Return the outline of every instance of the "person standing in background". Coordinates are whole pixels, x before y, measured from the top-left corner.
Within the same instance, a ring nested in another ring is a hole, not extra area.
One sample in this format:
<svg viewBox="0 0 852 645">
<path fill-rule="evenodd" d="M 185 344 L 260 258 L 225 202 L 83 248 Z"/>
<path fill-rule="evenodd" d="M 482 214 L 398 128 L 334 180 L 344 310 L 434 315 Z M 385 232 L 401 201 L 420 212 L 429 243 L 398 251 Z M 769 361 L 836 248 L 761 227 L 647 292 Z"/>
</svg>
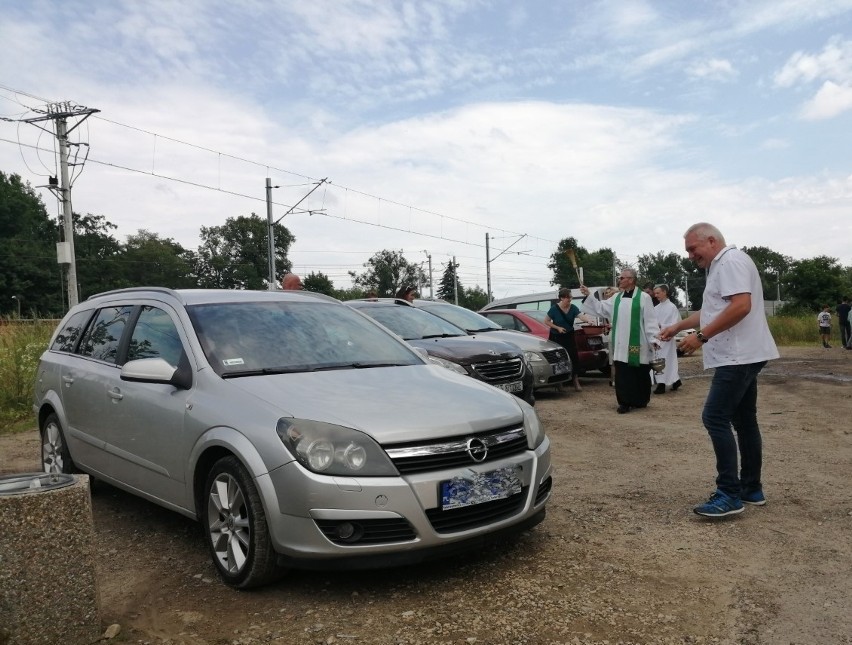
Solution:
<svg viewBox="0 0 852 645">
<path fill-rule="evenodd" d="M 303 287 L 301 279 L 298 275 L 291 273 L 287 273 L 284 277 L 282 281 L 282 288 L 285 290 L 302 290 Z"/>
<path fill-rule="evenodd" d="M 841 333 L 841 342 L 844 347 L 850 346 L 850 339 L 852 339 L 852 325 L 850 325 L 850 313 L 852 313 L 852 307 L 849 303 L 849 297 L 844 297 L 841 302 L 837 307 L 836 311 L 838 316 Z"/>
<path fill-rule="evenodd" d="M 677 351 L 676 343 L 672 340 L 661 341 L 660 356 L 665 359 L 665 365 L 664 372 L 655 375 L 657 385 L 653 393 L 658 394 L 665 394 L 667 384 L 674 391 L 678 390 L 682 384 L 679 378 Z M 659 304 L 656 305 L 654 310 L 660 327 L 664 328 L 678 323 L 681 319 L 677 306 L 668 298 L 669 289 L 667 284 L 659 284 L 654 289 L 654 295 Z"/>
<path fill-rule="evenodd" d="M 650 400 L 651 390 L 650 362 L 658 345 L 657 336 L 660 328 L 655 315 L 651 296 L 636 287 L 636 271 L 626 267 L 620 272 L 619 281 L 620 292 L 609 300 L 601 301 L 594 297 L 589 298 L 589 289 L 584 285 L 580 286 L 586 309 L 601 317 L 609 318 L 611 322 L 610 345 L 613 359 L 615 387 L 619 414 L 627 413 L 633 408 L 645 408 Z"/>
<path fill-rule="evenodd" d="M 822 342 L 823 348 L 831 348 L 829 342 L 831 330 L 831 319 L 830 306 L 826 304 L 823 307 L 823 311 L 818 314 L 817 319 L 819 328 L 819 332 Z"/>
<path fill-rule="evenodd" d="M 693 509 L 696 514 L 712 518 L 719 518 L 743 512 L 743 503 L 760 506 L 766 503 L 762 483 L 762 440 L 757 419 L 757 376 L 769 360 L 780 358 L 778 351 L 769 329 L 764 309 L 762 283 L 755 264 L 746 253 L 726 244 L 720 230 L 708 223 L 699 223 L 690 227 L 684 235 L 685 248 L 690 260 L 705 270 L 707 276 L 701 309 L 683 320 L 660 331 L 661 340 L 670 340 L 681 330 L 697 326 L 701 330 L 681 340 L 680 347 L 687 355 L 701 347 L 705 369 L 715 368 L 701 419 L 711 439 L 716 459 L 716 490 L 708 500 Z"/>
<path fill-rule="evenodd" d="M 575 337 L 574 322 L 577 317 L 588 322 L 588 317 L 580 312 L 579 308 L 572 303 L 572 296 L 570 288 L 561 288 L 558 292 L 558 302 L 552 305 L 545 317 L 544 323 L 549 329 L 549 339 L 565 348 L 571 360 L 573 375 L 573 384 L 576 391 L 581 391 L 578 374 L 579 360 Z"/>
</svg>

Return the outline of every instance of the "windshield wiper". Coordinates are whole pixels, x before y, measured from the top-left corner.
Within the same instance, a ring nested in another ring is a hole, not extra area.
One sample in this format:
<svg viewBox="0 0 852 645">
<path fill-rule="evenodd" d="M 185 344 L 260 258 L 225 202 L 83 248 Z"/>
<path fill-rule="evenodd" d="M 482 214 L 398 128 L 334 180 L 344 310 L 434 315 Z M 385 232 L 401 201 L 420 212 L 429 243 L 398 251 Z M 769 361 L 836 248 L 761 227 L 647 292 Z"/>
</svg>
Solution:
<svg viewBox="0 0 852 645">
<path fill-rule="evenodd" d="M 309 372 L 315 370 L 315 367 L 305 364 L 291 366 L 271 367 L 248 370 L 232 371 L 222 372 L 222 378 L 229 378 L 267 375 L 291 373 Z"/>
<path fill-rule="evenodd" d="M 443 334 L 435 334 L 425 335 L 420 338 L 422 339 L 443 338 L 460 337 L 464 335 L 460 334 L 441 333 Z"/>
<path fill-rule="evenodd" d="M 329 365 L 315 367 L 310 371 L 322 371 L 344 369 L 361 369 L 379 367 L 388 367 L 405 366 L 409 364 L 405 363 L 398 363 L 390 362 L 386 363 L 378 362 L 353 362 L 351 363 L 344 363 Z"/>
</svg>

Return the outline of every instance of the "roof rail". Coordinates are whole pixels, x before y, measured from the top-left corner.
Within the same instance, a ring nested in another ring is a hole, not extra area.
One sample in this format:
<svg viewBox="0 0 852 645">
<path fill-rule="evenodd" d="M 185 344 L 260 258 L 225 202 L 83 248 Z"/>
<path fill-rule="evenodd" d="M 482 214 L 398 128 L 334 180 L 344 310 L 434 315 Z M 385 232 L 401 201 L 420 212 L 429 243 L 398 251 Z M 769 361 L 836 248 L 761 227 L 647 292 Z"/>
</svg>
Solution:
<svg viewBox="0 0 852 645">
<path fill-rule="evenodd" d="M 91 295 L 85 300 L 90 300 L 101 297 L 127 293 L 131 293 L 145 291 L 162 293 L 173 296 L 177 299 L 182 301 L 180 294 L 174 289 L 163 287 L 155 287 L 131 287 L 111 290 Z"/>
</svg>

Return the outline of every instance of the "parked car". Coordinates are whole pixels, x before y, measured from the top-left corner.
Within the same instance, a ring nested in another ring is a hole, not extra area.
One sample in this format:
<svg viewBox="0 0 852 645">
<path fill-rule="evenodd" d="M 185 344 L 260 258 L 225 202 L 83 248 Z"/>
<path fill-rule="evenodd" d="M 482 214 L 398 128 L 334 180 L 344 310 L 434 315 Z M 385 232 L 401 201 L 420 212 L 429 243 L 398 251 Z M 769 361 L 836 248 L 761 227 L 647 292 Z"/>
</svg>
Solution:
<svg viewBox="0 0 852 645">
<path fill-rule="evenodd" d="M 243 589 L 276 580 L 286 567 L 319 568 L 363 567 L 405 563 L 479 546 L 496 536 L 528 528 L 543 520 L 552 485 L 549 441 L 532 406 L 483 382 L 428 363 L 419 353 L 377 323 L 336 300 L 300 291 L 173 290 L 162 288 L 133 288 L 96 295 L 72 308 L 57 327 L 37 369 L 34 406 L 41 435 L 42 461 L 45 472 L 83 472 L 201 522 L 214 565 L 225 583 Z"/>
<path fill-rule="evenodd" d="M 441 318 L 410 306 L 407 302 L 392 299 L 346 301 L 349 306 L 371 317 L 410 344 L 425 351 L 431 362 L 461 374 L 465 374 L 516 395 L 534 405 L 533 373 L 527 364 L 522 351 L 515 346 L 497 339 L 471 338 L 465 331 Z"/>
<path fill-rule="evenodd" d="M 547 387 L 559 386 L 572 380 L 574 367 L 566 350 L 556 343 L 518 332 L 507 330 L 477 313 L 465 308 L 440 300 L 429 300 L 415 299 L 412 304 L 461 328 L 469 335 L 491 339 L 499 339 L 513 344 L 521 349 L 533 368 L 536 389 Z"/>
<path fill-rule="evenodd" d="M 599 370 L 608 376 L 610 368 L 608 355 L 602 332 L 602 327 L 585 324 L 577 324 L 575 328 L 575 341 L 577 346 L 579 363 L 575 368 L 578 374 L 583 374 L 591 371 Z M 543 323 L 548 312 L 541 310 L 505 309 L 482 310 L 480 314 L 503 328 L 531 334 L 547 340 L 549 336 L 550 328 Z"/>
</svg>

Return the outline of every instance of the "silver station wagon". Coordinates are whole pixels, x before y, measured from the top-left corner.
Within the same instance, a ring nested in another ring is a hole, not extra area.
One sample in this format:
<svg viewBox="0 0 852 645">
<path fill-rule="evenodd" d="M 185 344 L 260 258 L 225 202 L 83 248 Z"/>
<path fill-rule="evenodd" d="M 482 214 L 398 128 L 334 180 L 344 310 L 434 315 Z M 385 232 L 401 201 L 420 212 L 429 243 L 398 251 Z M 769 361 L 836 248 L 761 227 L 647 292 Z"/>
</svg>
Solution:
<svg viewBox="0 0 852 645">
<path fill-rule="evenodd" d="M 41 433 L 43 466 L 46 472 L 83 472 L 201 522 L 213 562 L 226 584 L 243 589 L 275 581 L 287 568 L 362 568 L 410 563 L 480 545 L 489 539 L 533 526 L 543 519 L 551 488 L 550 444 L 533 408 L 513 395 L 426 361 L 417 352 L 375 322 L 334 299 L 311 293 L 211 290 L 174 290 L 150 287 L 101 293 L 72 308 L 56 330 L 38 368 L 34 406 Z"/>
</svg>

